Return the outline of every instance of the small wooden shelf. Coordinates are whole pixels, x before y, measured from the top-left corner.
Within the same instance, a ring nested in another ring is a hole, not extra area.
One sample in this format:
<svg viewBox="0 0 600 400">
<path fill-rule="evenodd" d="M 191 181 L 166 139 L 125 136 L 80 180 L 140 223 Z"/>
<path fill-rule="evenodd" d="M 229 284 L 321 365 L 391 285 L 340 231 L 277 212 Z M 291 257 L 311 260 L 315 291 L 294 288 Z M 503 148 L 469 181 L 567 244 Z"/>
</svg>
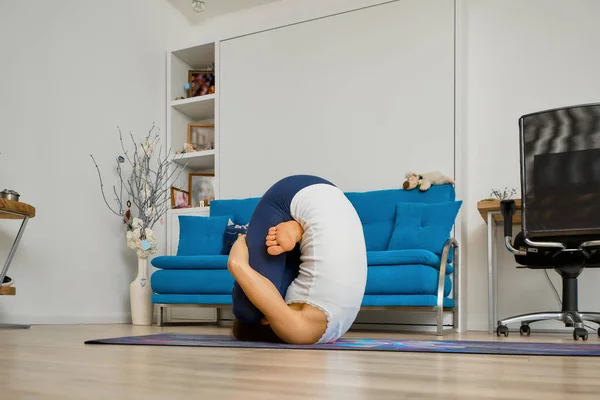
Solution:
<svg viewBox="0 0 600 400">
<path fill-rule="evenodd" d="M 209 94 L 211 95 L 198 96 L 185 99 L 172 101 L 171 106 L 187 116 L 191 119 L 197 121 L 214 118 L 215 94 Z"/>
<path fill-rule="evenodd" d="M 36 211 L 34 207 L 28 204 L 8 199 L 0 198 L 0 219 L 22 219 L 26 216 L 30 218 L 35 218 Z"/>
<path fill-rule="evenodd" d="M 204 151 L 200 151 L 194 152 L 175 155 L 172 160 L 172 161 L 181 165 L 185 165 L 189 168 L 197 170 L 205 169 L 214 169 L 215 155 L 215 150 L 208 150 Z"/>
<path fill-rule="evenodd" d="M 16 295 L 16 288 L 13 286 L 10 286 L 6 287 L 0 287 L 0 295 Z"/>
<path fill-rule="evenodd" d="M 477 207 L 480 214 L 487 224 L 487 216 L 489 212 L 495 212 L 501 210 L 500 205 L 500 200 L 482 200 L 477 203 Z M 521 199 L 514 199 L 516 206 L 516 211 L 512 221 L 516 224 L 521 224 L 521 205 L 522 207 Z M 503 222 L 504 220 L 501 214 L 497 214 L 492 217 L 496 223 Z"/>
</svg>

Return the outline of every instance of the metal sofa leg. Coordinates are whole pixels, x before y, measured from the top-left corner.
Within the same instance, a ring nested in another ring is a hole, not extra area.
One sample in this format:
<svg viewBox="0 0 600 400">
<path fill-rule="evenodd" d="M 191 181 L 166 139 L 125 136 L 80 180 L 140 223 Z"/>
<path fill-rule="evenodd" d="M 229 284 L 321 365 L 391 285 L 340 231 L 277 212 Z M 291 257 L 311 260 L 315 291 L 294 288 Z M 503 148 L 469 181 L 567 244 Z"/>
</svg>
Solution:
<svg viewBox="0 0 600 400">
<path fill-rule="evenodd" d="M 157 325 L 158 327 L 162 327 L 163 326 L 164 314 L 164 309 L 163 305 L 159 305 L 158 308 Z"/>
</svg>

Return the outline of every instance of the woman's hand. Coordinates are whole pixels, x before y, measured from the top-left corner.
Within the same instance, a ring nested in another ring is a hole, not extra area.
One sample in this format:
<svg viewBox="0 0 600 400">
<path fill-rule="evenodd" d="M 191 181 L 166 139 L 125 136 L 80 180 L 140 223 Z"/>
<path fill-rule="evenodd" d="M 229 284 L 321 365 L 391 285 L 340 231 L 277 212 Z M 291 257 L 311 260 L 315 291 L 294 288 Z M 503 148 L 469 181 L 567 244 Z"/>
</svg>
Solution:
<svg viewBox="0 0 600 400">
<path fill-rule="evenodd" d="M 245 237 L 247 235 L 238 234 L 238 237 L 231 250 L 229 256 L 229 258 L 239 263 L 245 264 L 249 264 L 249 253 L 248 248 Z"/>
</svg>

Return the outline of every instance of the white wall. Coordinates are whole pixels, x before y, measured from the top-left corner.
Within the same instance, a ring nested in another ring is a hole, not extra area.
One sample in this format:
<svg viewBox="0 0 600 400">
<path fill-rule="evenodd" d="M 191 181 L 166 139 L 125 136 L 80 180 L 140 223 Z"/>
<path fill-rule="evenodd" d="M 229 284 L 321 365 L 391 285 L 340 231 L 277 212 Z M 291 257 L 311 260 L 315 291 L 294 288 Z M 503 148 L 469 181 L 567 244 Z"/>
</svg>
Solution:
<svg viewBox="0 0 600 400">
<path fill-rule="evenodd" d="M 2 55 L 0 66 L 0 153 L 0 187 L 18 190 L 22 200 L 36 207 L 38 216 L 31 220 L 8 275 L 16 280 L 17 296 L 0 296 L 0 321 L 17 321 L 31 323 L 90 322 L 128 321 L 128 284 L 135 277 L 136 264 L 135 252 L 126 248 L 120 219 L 110 213 L 101 199 L 97 175 L 89 155 L 93 154 L 101 166 L 106 185 L 116 183 L 113 162 L 120 151 L 116 126 L 141 138 L 154 122 L 165 132 L 166 49 L 183 40 L 190 32 L 188 22 L 164 0 L 107 0 L 99 2 L 87 0 L 58 0 L 50 2 L 0 2 L 0 51 Z M 18 227 L 18 223 L 0 220 L 0 255 L 3 263 Z M 159 252 L 165 253 L 164 227 L 156 226 L 160 237 Z"/>
<path fill-rule="evenodd" d="M 487 297 L 486 226 L 476 210 L 476 201 L 489 196 L 492 188 L 515 187 L 520 191 L 517 120 L 520 116 L 529 112 L 579 103 L 596 102 L 600 99 L 600 77 L 598 73 L 600 32 L 597 28 L 597 17 L 600 13 L 600 2 L 593 0 L 540 0 L 518 1 L 466 0 L 459 2 L 459 73 L 462 78 L 458 106 L 463 146 L 463 177 L 466 185 L 465 198 L 466 223 L 462 241 L 466 251 L 468 329 L 487 330 Z M 556 299 L 542 271 L 516 269 L 513 259 L 498 240 L 499 268 L 499 318 L 521 313 L 559 309 Z M 580 281 L 580 310 L 600 310 L 600 299 L 597 294 L 597 288 L 600 283 L 600 271 L 589 269 L 584 272 Z M 554 271 L 548 271 L 560 293 L 560 280 Z M 560 323 L 547 323 L 545 327 L 558 328 Z"/>
</svg>

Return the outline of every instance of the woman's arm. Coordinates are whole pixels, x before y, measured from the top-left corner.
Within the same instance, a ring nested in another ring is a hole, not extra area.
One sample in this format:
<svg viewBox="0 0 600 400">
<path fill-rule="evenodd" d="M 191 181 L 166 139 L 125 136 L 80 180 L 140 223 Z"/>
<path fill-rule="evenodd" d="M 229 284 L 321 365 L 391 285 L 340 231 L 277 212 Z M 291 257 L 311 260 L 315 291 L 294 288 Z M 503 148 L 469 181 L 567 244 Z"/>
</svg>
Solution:
<svg viewBox="0 0 600 400">
<path fill-rule="evenodd" d="M 239 236 L 231 249 L 228 261 L 228 269 L 240 286 L 248 298 L 266 317 L 275 333 L 285 342 L 296 344 L 311 344 L 315 342 L 314 336 L 310 331 L 308 324 L 304 321 L 300 311 L 293 310 L 287 305 L 275 286 L 270 281 L 250 267 L 247 244 L 244 236 Z"/>
</svg>

